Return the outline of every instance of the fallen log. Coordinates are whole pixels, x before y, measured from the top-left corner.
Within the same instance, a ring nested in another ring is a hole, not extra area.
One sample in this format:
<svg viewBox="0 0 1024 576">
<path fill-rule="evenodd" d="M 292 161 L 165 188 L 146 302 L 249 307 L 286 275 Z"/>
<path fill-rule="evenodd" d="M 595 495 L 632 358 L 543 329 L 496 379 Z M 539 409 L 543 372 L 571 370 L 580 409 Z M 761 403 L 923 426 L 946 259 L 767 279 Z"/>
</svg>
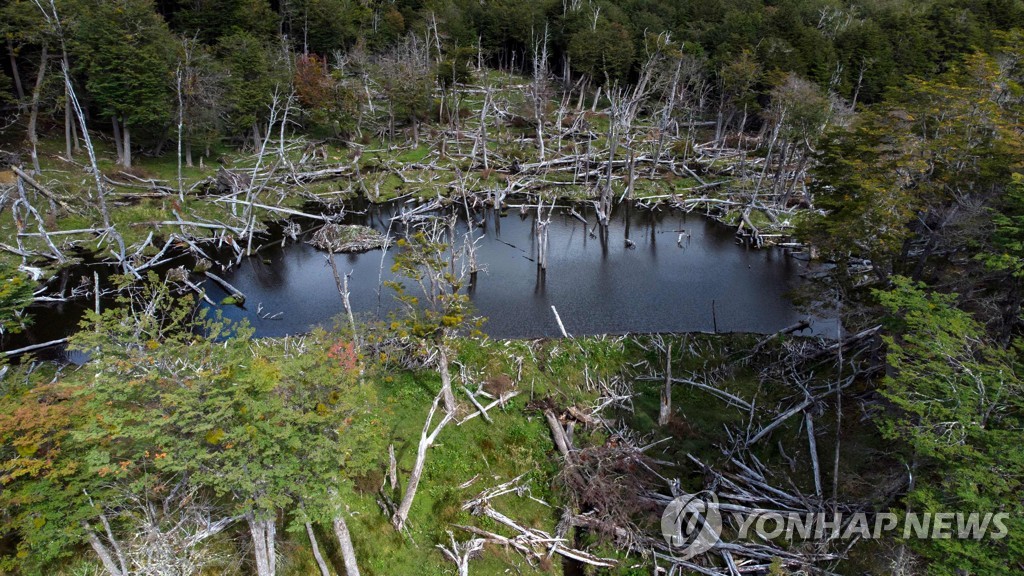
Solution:
<svg viewBox="0 0 1024 576">
<path fill-rule="evenodd" d="M 0 355 L 6 357 L 10 357 L 21 354 L 50 347 L 53 346 L 65 343 L 69 340 L 67 337 L 38 344 L 31 345 L 21 348 L 7 351 L 3 351 Z"/>
<path fill-rule="evenodd" d="M 558 312 L 554 305 L 552 305 L 551 308 L 554 314 L 557 323 L 561 333 L 564 338 L 570 338 L 570 336 L 567 332 L 562 321 Z"/>
<path fill-rule="evenodd" d="M 755 345 L 752 350 L 752 353 L 756 353 L 767 343 L 783 335 L 789 335 L 810 328 L 811 323 L 809 319 L 802 319 L 796 323 L 784 328 L 773 334 L 764 338 Z"/>
<path fill-rule="evenodd" d="M 745 442 L 745 446 L 748 447 L 752 445 L 768 434 L 773 430 L 782 424 L 791 417 L 808 407 L 813 403 L 813 398 L 807 398 L 802 402 L 788 410 L 758 432 L 756 435 Z"/>
<path fill-rule="evenodd" d="M 484 406 L 484 411 L 486 412 L 498 405 L 506 402 L 517 396 L 522 392 L 518 391 L 513 391 L 504 395 Z M 481 415 L 479 412 L 473 412 L 458 422 L 457 425 L 461 425 L 466 422 Z"/>
<path fill-rule="evenodd" d="M 95 234 L 107 232 L 105 229 L 89 228 L 91 229 L 82 229 L 46 232 L 46 235 L 51 236 L 82 234 L 92 233 Z M 45 235 L 37 232 L 20 232 L 17 236 L 28 237 L 41 237 Z"/>
<path fill-rule="evenodd" d="M 476 398 L 474 394 L 467 388 L 464 385 L 462 388 L 473 405 L 474 405 L 486 422 L 493 423 L 492 419 L 490 417 L 487 413 L 487 411 L 479 402 Z"/>
<path fill-rule="evenodd" d="M 47 198 L 52 201 L 66 211 L 71 212 L 73 211 L 71 207 L 52 192 L 35 180 L 20 168 L 16 166 L 11 166 L 11 169 L 23 180 Z"/>
<path fill-rule="evenodd" d="M 689 379 L 683 378 L 671 378 L 671 382 L 675 383 L 686 384 L 704 390 L 723 399 L 732 404 L 735 404 L 749 411 L 753 408 L 748 402 L 732 394 L 718 388 Z M 641 377 L 636 379 L 640 381 L 665 381 L 660 377 L 655 377 Z"/>
<path fill-rule="evenodd" d="M 243 304 L 246 298 L 242 292 L 229 283 L 212 272 L 208 271 L 204 272 L 205 276 L 219 285 L 235 299 L 237 304 Z"/>
<path fill-rule="evenodd" d="M 255 202 L 251 202 L 229 198 L 220 198 L 215 201 L 233 204 L 239 204 L 259 208 L 273 212 L 308 218 L 318 220 L 329 221 L 342 219 L 343 214 L 327 215 L 316 215 L 288 208 L 277 206 L 273 206 Z"/>
</svg>

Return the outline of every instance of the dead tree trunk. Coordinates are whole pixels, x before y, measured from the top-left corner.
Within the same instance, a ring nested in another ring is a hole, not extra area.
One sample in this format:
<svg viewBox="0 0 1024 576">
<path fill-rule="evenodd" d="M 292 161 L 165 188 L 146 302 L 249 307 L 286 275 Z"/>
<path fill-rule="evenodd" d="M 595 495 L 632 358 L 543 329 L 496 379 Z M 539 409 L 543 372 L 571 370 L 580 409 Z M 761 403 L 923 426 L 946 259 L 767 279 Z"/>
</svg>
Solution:
<svg viewBox="0 0 1024 576">
<path fill-rule="evenodd" d="M 105 192 L 103 186 L 101 173 L 99 169 L 91 139 L 89 135 L 84 113 L 71 83 L 69 67 L 65 61 L 62 67 L 66 90 L 71 99 L 71 102 L 80 126 L 87 150 L 97 190 L 97 199 L 103 219 L 105 228 L 111 229 L 110 217 L 105 201 Z M 115 236 L 120 237 L 115 231 Z"/>
<path fill-rule="evenodd" d="M 177 134 L 177 177 L 179 200 L 184 203 L 183 175 L 182 174 L 183 150 L 184 107 L 182 92 L 182 65 L 179 63 L 175 73 L 176 85 L 176 91 L 178 111 Z M 187 48 L 186 50 L 186 59 L 187 57 Z"/>
<path fill-rule="evenodd" d="M 447 412 L 443 418 L 431 432 L 430 428 L 442 397 L 440 393 L 434 400 L 426 420 L 417 449 L 417 457 L 407 485 L 405 493 L 398 509 L 392 518 L 392 523 L 397 530 L 401 531 L 405 525 L 424 469 L 427 451 L 436 439 L 441 430 L 454 418 L 454 412 Z"/>
<path fill-rule="evenodd" d="M 670 342 L 667 347 L 666 374 L 665 385 L 661 395 L 658 422 L 659 426 L 666 426 L 670 421 L 672 409 L 672 346 Z"/>
<path fill-rule="evenodd" d="M 124 165 L 125 161 L 125 154 L 124 141 L 121 137 L 121 125 L 118 121 L 117 115 L 111 119 L 111 125 L 114 131 L 114 147 L 118 154 L 118 164 Z"/>
<path fill-rule="evenodd" d="M 546 25 L 542 40 L 534 42 L 534 79 L 533 86 L 534 112 L 536 123 L 536 134 L 539 152 L 539 161 L 544 163 L 545 157 L 544 128 L 545 88 L 547 73 L 547 41 L 548 35 Z"/>
<path fill-rule="evenodd" d="M 812 462 L 813 474 L 814 478 L 815 492 L 818 497 L 822 497 L 822 488 L 821 475 L 818 456 L 813 418 L 811 413 L 808 409 L 805 413 L 806 430 L 809 444 L 809 451 Z"/>
<path fill-rule="evenodd" d="M 39 234 L 44 240 L 58 262 L 63 263 L 67 261 L 64 256 L 53 242 L 46 230 L 44 220 L 37 210 L 31 205 L 25 192 L 23 181 L 21 175 L 17 176 L 17 188 L 19 195 L 18 201 L 24 205 L 27 212 L 33 216 L 37 223 Z M 15 206 L 12 210 L 18 206 L 16 201 Z"/>
<path fill-rule="evenodd" d="M 341 512 L 333 518 L 333 526 L 342 556 L 347 576 L 360 576 L 354 548 L 349 530 Z"/>
<path fill-rule="evenodd" d="M 12 40 L 9 36 L 7 39 L 7 48 L 14 82 L 18 99 L 18 104 L 19 110 L 23 109 L 25 96 L 23 87 Z"/>
<path fill-rule="evenodd" d="M 310 541 L 311 549 L 319 570 L 322 576 L 331 576 L 326 563 L 320 551 L 315 535 L 312 524 L 309 522 L 305 522 L 305 528 Z"/>
<path fill-rule="evenodd" d="M 127 120 L 122 117 L 123 147 L 123 160 L 122 165 L 126 168 L 132 168 L 131 136 L 130 129 Z"/>
<path fill-rule="evenodd" d="M 476 161 L 478 148 L 482 155 L 483 166 L 485 170 L 489 169 L 487 129 L 487 115 L 491 99 L 491 87 L 488 86 L 485 93 L 483 103 L 480 114 L 480 124 L 477 137 L 474 142 L 474 146 L 471 154 L 474 164 Z"/>
<path fill-rule="evenodd" d="M 96 533 L 87 522 L 82 521 L 81 525 L 85 532 L 90 545 L 99 558 L 102 564 L 110 576 L 127 576 L 118 566 L 110 552 L 100 539 Z"/>
<path fill-rule="evenodd" d="M 65 87 L 65 121 L 66 151 L 68 159 L 72 159 L 72 154 L 76 154 L 81 152 L 77 127 L 74 118 L 74 113 L 71 101 L 71 96 L 67 84 Z M 62 69 L 69 69 L 67 50 L 62 47 Z"/>
<path fill-rule="evenodd" d="M 438 346 L 439 366 L 439 370 L 442 382 L 442 388 L 441 392 L 443 399 L 446 412 L 453 416 L 456 412 L 457 406 L 452 387 L 448 354 L 446 343 L 442 343 Z"/>
<path fill-rule="evenodd" d="M 604 185 L 601 189 L 598 218 L 602 226 L 608 226 L 610 219 L 613 196 L 612 184 L 614 160 L 618 144 L 617 122 L 619 121 L 617 108 L 621 98 L 621 90 L 609 90 L 607 94 L 610 102 L 609 111 L 609 124 L 607 137 L 609 146 L 608 158 Z"/>
<path fill-rule="evenodd" d="M 664 150 L 665 137 L 670 125 L 672 118 L 672 114 L 675 108 L 676 95 L 678 91 L 683 61 L 681 57 L 677 64 L 670 89 L 668 95 L 668 99 L 661 112 L 662 112 L 659 124 L 658 139 L 654 160 L 651 170 L 650 177 L 654 178 Z"/>
</svg>

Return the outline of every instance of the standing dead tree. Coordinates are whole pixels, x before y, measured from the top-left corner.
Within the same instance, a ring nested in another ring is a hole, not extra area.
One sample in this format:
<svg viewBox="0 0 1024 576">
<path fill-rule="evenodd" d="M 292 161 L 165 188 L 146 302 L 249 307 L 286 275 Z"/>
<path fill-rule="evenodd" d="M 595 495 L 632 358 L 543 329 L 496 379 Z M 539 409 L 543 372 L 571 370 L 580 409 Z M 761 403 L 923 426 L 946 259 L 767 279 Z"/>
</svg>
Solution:
<svg viewBox="0 0 1024 576">
<path fill-rule="evenodd" d="M 540 162 L 544 162 L 545 158 L 544 127 L 548 95 L 548 35 L 547 24 L 541 37 L 534 37 L 533 44 L 533 80 L 531 84 L 531 93 L 533 100 L 533 110 L 536 127 L 536 136 Z"/>
<path fill-rule="evenodd" d="M 484 99 L 481 107 L 478 130 L 471 153 L 471 158 L 475 164 L 479 153 L 482 157 L 482 165 L 485 170 L 489 170 L 488 140 L 487 131 L 487 125 L 488 115 L 492 108 L 492 88 L 488 86 L 484 94 Z"/>
<path fill-rule="evenodd" d="M 27 131 L 29 140 L 31 145 L 31 156 L 34 174 L 39 174 L 41 171 L 38 158 L 38 135 L 37 124 L 39 113 L 39 108 L 43 86 L 47 69 L 49 64 L 49 54 L 48 45 L 45 41 L 41 46 L 40 62 L 38 68 L 36 81 L 33 89 L 30 110 L 30 114 Z"/>
</svg>

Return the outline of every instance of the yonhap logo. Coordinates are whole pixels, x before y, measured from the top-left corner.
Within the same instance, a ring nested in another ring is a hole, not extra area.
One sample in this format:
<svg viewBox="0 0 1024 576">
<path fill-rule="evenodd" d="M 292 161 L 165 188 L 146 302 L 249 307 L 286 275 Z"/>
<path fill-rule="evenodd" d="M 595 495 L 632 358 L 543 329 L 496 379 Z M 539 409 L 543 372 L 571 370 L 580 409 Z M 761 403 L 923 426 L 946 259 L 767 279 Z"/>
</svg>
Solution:
<svg viewBox="0 0 1024 576">
<path fill-rule="evenodd" d="M 889 535 L 897 537 L 923 539 L 984 539 L 1001 540 L 1008 535 L 1009 514 L 989 512 L 908 512 L 900 514 L 889 512 L 835 512 L 751 510 L 731 512 L 728 516 L 730 530 L 729 535 L 739 541 L 759 540 L 796 542 L 805 541 L 876 539 Z M 684 561 L 713 549 L 721 540 L 723 525 L 722 511 L 716 493 L 703 491 L 692 495 L 686 494 L 674 499 L 666 508 L 661 519 L 662 534 L 672 553 Z"/>
<path fill-rule="evenodd" d="M 708 490 L 692 495 L 683 495 L 674 499 L 667 507 L 662 516 L 661 526 L 664 539 L 669 545 L 673 553 L 686 560 L 712 549 L 719 541 L 722 528 L 722 520 L 716 494 Z"/>
</svg>

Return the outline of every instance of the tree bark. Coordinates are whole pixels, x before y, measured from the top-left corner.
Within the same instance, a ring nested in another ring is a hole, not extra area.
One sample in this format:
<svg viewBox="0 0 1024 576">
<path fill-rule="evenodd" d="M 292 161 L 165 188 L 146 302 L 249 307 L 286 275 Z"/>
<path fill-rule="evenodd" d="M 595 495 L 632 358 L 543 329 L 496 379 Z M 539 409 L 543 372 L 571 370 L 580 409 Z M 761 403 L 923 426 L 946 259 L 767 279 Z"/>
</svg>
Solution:
<svg viewBox="0 0 1024 576">
<path fill-rule="evenodd" d="M 81 525 L 83 529 L 85 529 L 88 540 L 91 546 L 110 576 L 125 576 L 118 567 L 110 552 L 102 542 L 88 523 L 82 520 Z"/>
<path fill-rule="evenodd" d="M 447 353 L 446 345 L 442 343 L 438 348 L 439 358 L 439 369 L 442 382 L 442 392 L 445 410 L 449 414 L 454 415 L 456 413 L 457 407 L 452 387 L 451 381 L 449 361 Z"/>
<path fill-rule="evenodd" d="M 122 119 L 123 135 L 123 166 L 126 168 L 132 168 L 131 138 L 130 129 L 125 119 Z"/>
<path fill-rule="evenodd" d="M 179 199 L 184 202 L 183 182 L 182 173 L 183 149 L 184 108 L 182 90 L 182 72 L 180 63 L 176 71 L 176 92 L 178 108 L 177 139 L 177 172 Z"/>
<path fill-rule="evenodd" d="M 40 168 L 37 149 L 38 145 L 37 123 L 41 91 L 48 64 L 48 46 L 44 43 L 41 49 L 40 62 L 35 85 L 33 90 L 29 122 L 27 131 L 29 140 L 31 144 L 31 154 L 34 174 L 40 173 Z"/>
<path fill-rule="evenodd" d="M 253 541 L 256 566 L 258 576 L 274 576 L 276 571 L 276 556 L 275 549 L 276 527 L 274 519 L 257 519 L 253 513 L 249 513 L 246 518 Z"/>
<path fill-rule="evenodd" d="M 123 165 L 123 145 L 119 121 L 115 115 L 112 119 L 112 127 L 117 159 L 117 164 Z"/>
<path fill-rule="evenodd" d="M 80 126 L 92 169 L 97 191 L 97 199 L 103 218 L 105 228 L 111 229 L 109 212 L 106 205 L 102 177 L 96 158 L 95 153 L 88 130 L 84 112 L 71 84 L 69 68 L 65 62 L 61 67 L 66 89 Z M 116 230 L 112 230 L 115 237 L 120 238 Z"/>
<path fill-rule="evenodd" d="M 7 46 L 12 70 L 12 74 L 19 102 L 18 103 L 19 110 L 23 109 L 24 103 L 25 95 L 16 57 L 12 40 L 8 37 L 7 42 Z"/>
<path fill-rule="evenodd" d="M 70 93 L 68 88 L 65 84 L 65 128 L 66 156 L 69 160 L 73 157 L 73 153 L 80 151 L 78 143 L 77 133 L 74 120 Z M 62 49 L 62 60 L 63 68 L 69 68 L 68 63 L 68 58 L 66 49 Z"/>
<path fill-rule="evenodd" d="M 341 552 L 347 576 L 360 576 L 354 548 L 348 528 L 342 513 L 340 513 L 333 518 L 333 525 L 335 533 Z"/>
<path fill-rule="evenodd" d="M 69 160 L 73 158 L 72 135 L 73 121 L 69 96 L 65 87 L 65 116 L 64 120 L 66 156 Z"/>
<path fill-rule="evenodd" d="M 330 576 L 330 573 L 319 548 L 311 522 L 306 522 L 305 527 L 310 543 L 313 555 L 322 576 Z"/>
<path fill-rule="evenodd" d="M 448 412 L 431 433 L 430 428 L 442 395 L 438 395 L 434 401 L 426 419 L 417 450 L 417 457 L 407 485 L 405 493 L 398 509 L 392 519 L 392 523 L 398 531 L 403 529 L 413 502 L 424 469 L 427 451 L 445 425 L 453 419 L 454 413 Z"/>
<path fill-rule="evenodd" d="M 805 411 L 805 416 L 806 430 L 809 446 L 809 451 L 812 462 L 813 476 L 815 488 L 815 492 L 818 497 L 822 497 L 822 486 L 819 462 L 817 451 L 816 440 L 813 418 L 810 411 Z"/>
<path fill-rule="evenodd" d="M 658 422 L 659 426 L 666 426 L 669 422 L 671 417 L 672 403 L 672 346 L 670 342 L 667 348 L 666 373 L 666 377 L 665 386 L 662 392 L 661 397 Z"/>
</svg>

